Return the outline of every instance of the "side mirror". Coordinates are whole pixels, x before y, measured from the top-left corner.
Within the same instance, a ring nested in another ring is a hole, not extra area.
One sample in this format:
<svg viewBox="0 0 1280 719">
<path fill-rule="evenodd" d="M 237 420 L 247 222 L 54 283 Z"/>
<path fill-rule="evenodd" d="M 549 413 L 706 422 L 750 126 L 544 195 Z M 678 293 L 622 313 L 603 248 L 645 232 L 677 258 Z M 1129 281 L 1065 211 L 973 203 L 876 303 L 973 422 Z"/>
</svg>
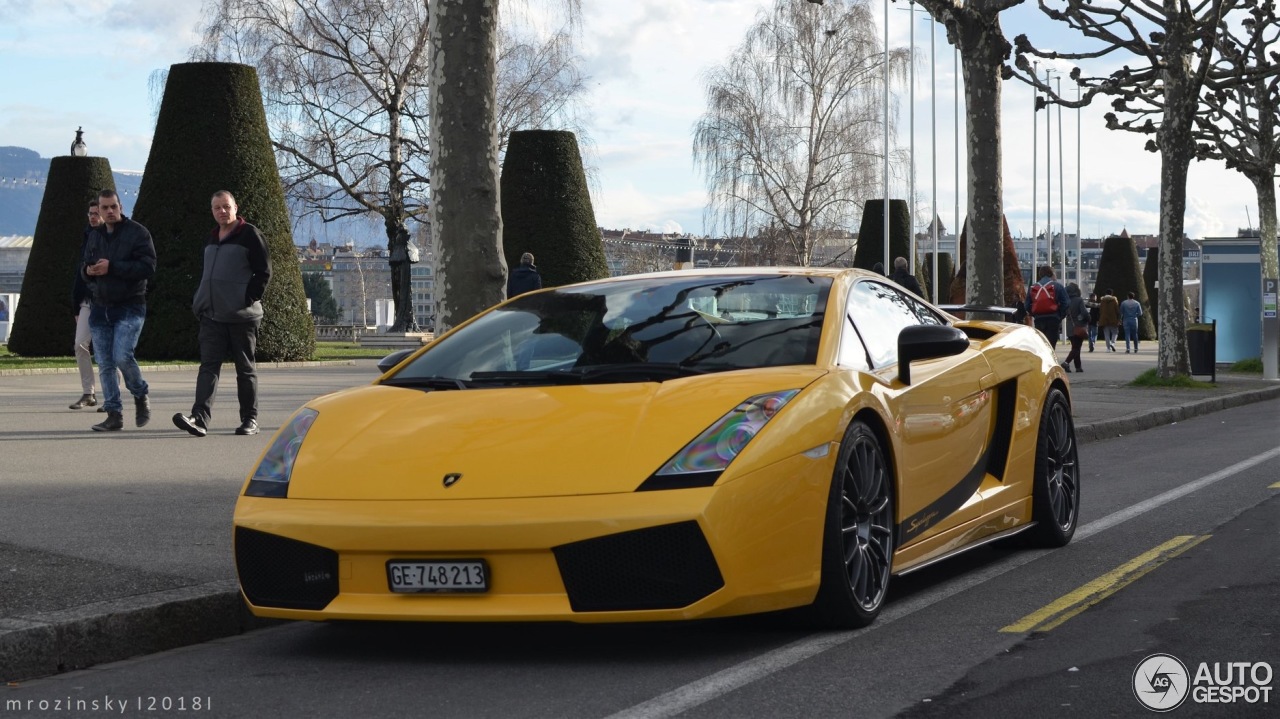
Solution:
<svg viewBox="0 0 1280 719">
<path fill-rule="evenodd" d="M 910 362 L 952 356 L 963 352 L 970 347 L 969 337 L 960 329 L 946 325 L 912 325 L 901 330 L 898 337 L 898 351 L 899 377 L 904 384 L 910 384 Z"/>
<path fill-rule="evenodd" d="M 414 348 L 406 348 L 394 352 L 386 356 L 378 362 L 377 367 L 380 373 L 384 374 L 404 360 L 408 356 L 417 350 Z"/>
</svg>

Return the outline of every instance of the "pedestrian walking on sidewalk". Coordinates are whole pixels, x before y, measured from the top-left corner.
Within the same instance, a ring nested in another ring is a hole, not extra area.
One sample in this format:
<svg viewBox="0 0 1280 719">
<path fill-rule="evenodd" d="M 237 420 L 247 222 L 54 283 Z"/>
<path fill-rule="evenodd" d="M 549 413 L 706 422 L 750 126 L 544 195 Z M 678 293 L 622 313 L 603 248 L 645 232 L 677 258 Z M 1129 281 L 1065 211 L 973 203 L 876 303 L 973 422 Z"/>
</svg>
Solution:
<svg viewBox="0 0 1280 719">
<path fill-rule="evenodd" d="M 918 281 L 910 272 L 908 268 L 908 260 L 904 257 L 897 257 L 894 261 L 894 270 L 888 278 L 912 292 L 918 297 L 923 298 L 923 293 Z"/>
<path fill-rule="evenodd" d="M 1067 331 L 1071 349 L 1062 366 L 1068 372 L 1072 372 L 1070 364 L 1074 363 L 1075 372 L 1083 372 L 1081 357 L 1082 346 L 1088 336 L 1088 323 L 1089 319 L 1088 308 L 1081 296 L 1081 290 L 1077 283 L 1069 283 L 1066 288 L 1067 294 L 1069 298 L 1067 316 Z"/>
<path fill-rule="evenodd" d="M 1086 303 L 1088 310 L 1089 320 L 1087 329 L 1088 333 L 1089 352 L 1094 352 L 1096 342 L 1098 335 L 1100 312 L 1100 305 L 1098 297 L 1095 293 L 1090 295 Z"/>
<path fill-rule="evenodd" d="M 72 293 L 72 305 L 76 326 L 74 337 L 74 352 L 82 387 L 82 396 L 68 407 L 75 410 L 98 405 L 96 393 L 89 318 L 91 306 L 89 287 L 77 269 L 74 275 Z M 91 232 L 102 223 L 96 196 L 89 204 L 87 214 L 88 224 L 83 232 L 81 248 L 82 258 Z M 98 411 L 106 411 L 104 406 Z"/>
<path fill-rule="evenodd" d="M 1108 289 L 1106 294 L 1099 299 L 1099 319 L 1098 324 L 1103 333 L 1107 351 L 1116 352 L 1116 342 L 1120 323 L 1119 302 L 1112 289 Z"/>
<path fill-rule="evenodd" d="M 117 368 L 134 400 L 136 427 L 144 427 L 150 420 L 149 388 L 141 373 L 134 352 L 145 322 L 147 285 L 156 268 L 156 254 L 152 238 L 147 228 L 125 216 L 119 197 L 114 190 L 102 190 L 98 196 L 102 224 L 92 230 L 85 244 L 80 273 L 90 290 L 91 300 L 89 323 L 95 357 L 99 366 L 99 379 L 103 392 L 103 404 L 107 418 L 91 428 L 96 431 L 117 431 L 123 428 L 123 407 L 117 375 Z"/>
<path fill-rule="evenodd" d="M 178 413 L 173 416 L 175 426 L 201 438 L 207 434 L 222 364 L 229 357 L 235 364 L 240 423 L 234 433 L 238 435 L 253 435 L 259 433 L 255 355 L 257 332 L 264 313 L 261 301 L 271 276 L 271 263 L 265 242 L 259 229 L 238 216 L 238 206 L 231 192 L 222 190 L 211 197 L 211 211 L 217 225 L 205 246 L 202 279 L 194 297 L 192 309 L 200 324 L 198 336 L 201 364 L 198 372 L 195 399 L 190 415 Z"/>
<path fill-rule="evenodd" d="M 1120 315 L 1125 335 L 1126 353 L 1129 353 L 1130 341 L 1132 339 L 1133 352 L 1137 354 L 1139 337 L 1138 322 L 1143 313 L 1143 309 L 1134 292 L 1129 292 L 1126 300 L 1120 303 Z"/>
<path fill-rule="evenodd" d="M 1054 273 L 1050 265 L 1043 265 L 1037 270 L 1038 281 L 1028 289 L 1026 303 L 1027 312 L 1033 317 L 1034 326 L 1042 332 L 1055 350 L 1060 336 L 1062 319 L 1067 316 L 1068 300 L 1066 288 L 1054 278 Z"/>
</svg>

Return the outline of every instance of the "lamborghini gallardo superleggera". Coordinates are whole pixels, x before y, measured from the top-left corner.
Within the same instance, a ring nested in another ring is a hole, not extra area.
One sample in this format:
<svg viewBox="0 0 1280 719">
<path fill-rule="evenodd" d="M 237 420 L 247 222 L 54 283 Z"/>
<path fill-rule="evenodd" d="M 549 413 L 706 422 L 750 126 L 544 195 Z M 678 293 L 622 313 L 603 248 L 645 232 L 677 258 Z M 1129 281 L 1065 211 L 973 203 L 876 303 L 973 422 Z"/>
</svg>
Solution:
<svg viewBox="0 0 1280 719">
<path fill-rule="evenodd" d="M 856 627 L 870 623 L 882 608 L 891 579 L 971 548 L 1015 535 L 1041 546 L 1066 545 L 1077 527 L 1081 482 L 1067 380 L 1043 334 L 1025 325 L 958 317 L 925 302 L 880 275 L 851 269 L 724 268 L 638 275 L 552 288 L 518 296 L 481 313 L 398 362 L 371 384 L 314 399 L 296 412 L 277 433 L 247 479 L 233 515 L 235 558 L 242 595 L 256 615 L 292 619 L 617 622 L 706 618 L 794 609 L 819 626 Z"/>
</svg>

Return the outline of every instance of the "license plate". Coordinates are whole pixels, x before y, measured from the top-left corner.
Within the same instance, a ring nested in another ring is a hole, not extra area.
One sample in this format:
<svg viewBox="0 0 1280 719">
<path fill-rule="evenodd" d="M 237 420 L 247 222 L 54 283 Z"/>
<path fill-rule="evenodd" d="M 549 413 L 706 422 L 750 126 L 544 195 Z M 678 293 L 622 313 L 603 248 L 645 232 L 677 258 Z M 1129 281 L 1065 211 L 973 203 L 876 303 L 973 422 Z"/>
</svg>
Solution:
<svg viewBox="0 0 1280 719">
<path fill-rule="evenodd" d="M 389 587 L 392 592 L 405 593 L 468 593 L 487 592 L 488 572 L 486 563 L 481 560 L 435 561 L 419 561 L 393 560 L 387 563 Z"/>
</svg>

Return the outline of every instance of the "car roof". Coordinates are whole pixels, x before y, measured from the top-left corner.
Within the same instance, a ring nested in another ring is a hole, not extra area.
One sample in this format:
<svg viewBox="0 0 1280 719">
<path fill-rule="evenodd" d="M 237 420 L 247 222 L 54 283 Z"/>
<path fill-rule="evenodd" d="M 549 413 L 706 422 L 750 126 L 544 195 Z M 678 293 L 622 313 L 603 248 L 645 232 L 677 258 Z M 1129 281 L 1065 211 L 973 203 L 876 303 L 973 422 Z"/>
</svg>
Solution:
<svg viewBox="0 0 1280 719">
<path fill-rule="evenodd" d="M 632 281 L 642 279 L 685 279 L 694 277 L 739 276 L 747 275 L 762 276 L 794 275 L 835 278 L 845 274 L 854 278 L 864 276 L 884 278 L 879 273 L 855 268 L 807 267 L 750 266 L 740 267 L 698 268 L 616 276 L 594 281 L 601 283 L 608 283 L 620 281 Z"/>
</svg>

